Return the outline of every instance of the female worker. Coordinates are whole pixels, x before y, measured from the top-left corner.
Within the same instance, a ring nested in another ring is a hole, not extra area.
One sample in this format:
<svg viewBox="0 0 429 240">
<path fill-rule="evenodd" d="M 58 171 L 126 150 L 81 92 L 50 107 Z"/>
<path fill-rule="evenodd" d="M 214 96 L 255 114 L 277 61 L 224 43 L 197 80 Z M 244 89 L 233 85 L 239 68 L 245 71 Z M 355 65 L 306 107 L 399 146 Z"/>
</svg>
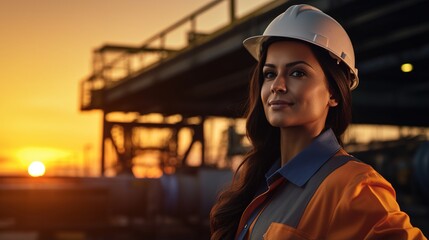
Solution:
<svg viewBox="0 0 429 240">
<path fill-rule="evenodd" d="M 244 46 L 259 61 L 251 81 L 247 122 L 247 134 L 253 147 L 238 170 L 232 185 L 221 194 L 211 213 L 212 239 L 425 239 L 421 231 L 410 224 L 409 217 L 399 209 L 392 186 L 371 167 L 355 159 L 341 147 L 341 137 L 351 120 L 351 91 L 358 86 L 358 78 L 351 41 L 343 28 L 333 19 L 316 8 L 308 5 L 294 5 L 273 20 L 262 35 L 249 38 L 244 41 Z"/>
</svg>

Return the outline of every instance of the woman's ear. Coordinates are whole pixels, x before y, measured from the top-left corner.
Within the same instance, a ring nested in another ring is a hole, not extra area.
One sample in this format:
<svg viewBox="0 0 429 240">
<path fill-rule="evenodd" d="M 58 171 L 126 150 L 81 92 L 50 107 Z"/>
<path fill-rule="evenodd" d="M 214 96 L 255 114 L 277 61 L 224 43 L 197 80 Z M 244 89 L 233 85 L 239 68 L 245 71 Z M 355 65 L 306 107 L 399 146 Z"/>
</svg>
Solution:
<svg viewBox="0 0 429 240">
<path fill-rule="evenodd" d="M 338 104 L 338 102 L 336 98 L 335 98 L 331 93 L 330 98 L 328 102 L 329 107 L 336 107 Z"/>
</svg>

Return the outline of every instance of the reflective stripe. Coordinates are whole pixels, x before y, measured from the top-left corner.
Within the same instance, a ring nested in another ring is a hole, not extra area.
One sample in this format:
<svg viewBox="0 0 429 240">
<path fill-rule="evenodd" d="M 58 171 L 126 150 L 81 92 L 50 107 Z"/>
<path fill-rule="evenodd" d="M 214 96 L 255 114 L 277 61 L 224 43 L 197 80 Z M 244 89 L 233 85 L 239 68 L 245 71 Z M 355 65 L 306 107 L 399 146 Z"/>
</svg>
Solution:
<svg viewBox="0 0 429 240">
<path fill-rule="evenodd" d="M 351 160 L 358 160 L 353 157 L 345 155 L 347 156 L 337 156 L 332 158 L 323 165 L 310 179 L 302 188 L 291 183 L 284 184 L 278 187 L 273 195 L 269 205 L 265 207 L 263 211 L 257 219 L 250 234 L 250 239 L 262 239 L 265 233 L 272 222 L 284 224 L 296 228 L 308 204 L 316 191 L 325 178 L 336 169 Z"/>
<path fill-rule="evenodd" d="M 236 234 L 236 239 L 240 240 L 244 239 L 247 235 L 249 229 L 248 228 L 244 228 L 245 225 L 249 226 L 259 214 L 258 213 L 266 200 L 268 197 L 268 195 L 272 193 L 274 189 L 280 185 L 284 180 L 285 179 L 279 178 L 270 185 L 268 190 L 254 199 L 252 201 L 247 207 L 241 217 L 240 223 Z"/>
</svg>

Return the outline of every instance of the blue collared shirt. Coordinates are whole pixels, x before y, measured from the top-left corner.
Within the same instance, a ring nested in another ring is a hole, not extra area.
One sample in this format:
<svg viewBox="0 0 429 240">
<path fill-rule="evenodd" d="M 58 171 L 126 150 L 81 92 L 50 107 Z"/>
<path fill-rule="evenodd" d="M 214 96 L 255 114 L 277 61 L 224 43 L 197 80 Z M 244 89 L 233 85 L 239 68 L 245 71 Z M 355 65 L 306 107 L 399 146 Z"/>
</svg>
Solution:
<svg viewBox="0 0 429 240">
<path fill-rule="evenodd" d="M 290 182 L 301 187 L 314 175 L 321 166 L 338 152 L 341 147 L 338 142 L 335 135 L 331 129 L 327 129 L 314 139 L 311 144 L 293 158 L 282 167 L 280 169 L 280 160 L 277 161 L 269 170 L 266 174 L 267 184 L 272 183 L 277 177 L 282 176 Z"/>
<path fill-rule="evenodd" d="M 266 173 L 266 183 L 261 192 L 267 190 L 269 185 L 279 178 L 283 176 L 287 181 L 300 187 L 303 187 L 308 180 L 312 177 L 323 164 L 336 154 L 341 148 L 332 129 L 327 129 L 314 139 L 309 146 L 308 146 L 283 166 L 281 168 L 281 162 L 279 158 Z M 254 211 L 239 235 L 237 239 L 245 239 L 247 233 L 251 224 L 259 211 L 259 208 Z"/>
</svg>

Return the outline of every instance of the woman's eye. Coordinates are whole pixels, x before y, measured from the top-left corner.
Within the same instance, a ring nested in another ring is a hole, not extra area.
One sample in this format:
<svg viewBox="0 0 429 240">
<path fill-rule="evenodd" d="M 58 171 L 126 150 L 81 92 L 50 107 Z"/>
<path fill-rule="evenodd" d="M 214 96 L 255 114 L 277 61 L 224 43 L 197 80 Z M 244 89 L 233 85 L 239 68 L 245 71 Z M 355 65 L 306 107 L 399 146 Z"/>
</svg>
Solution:
<svg viewBox="0 0 429 240">
<path fill-rule="evenodd" d="M 301 71 L 293 71 L 290 75 L 294 77 L 301 77 L 305 76 L 305 73 Z"/>
<path fill-rule="evenodd" d="M 267 80 L 274 79 L 275 79 L 276 75 L 274 72 L 268 71 L 266 72 L 264 72 L 264 79 L 269 79 Z"/>
</svg>

